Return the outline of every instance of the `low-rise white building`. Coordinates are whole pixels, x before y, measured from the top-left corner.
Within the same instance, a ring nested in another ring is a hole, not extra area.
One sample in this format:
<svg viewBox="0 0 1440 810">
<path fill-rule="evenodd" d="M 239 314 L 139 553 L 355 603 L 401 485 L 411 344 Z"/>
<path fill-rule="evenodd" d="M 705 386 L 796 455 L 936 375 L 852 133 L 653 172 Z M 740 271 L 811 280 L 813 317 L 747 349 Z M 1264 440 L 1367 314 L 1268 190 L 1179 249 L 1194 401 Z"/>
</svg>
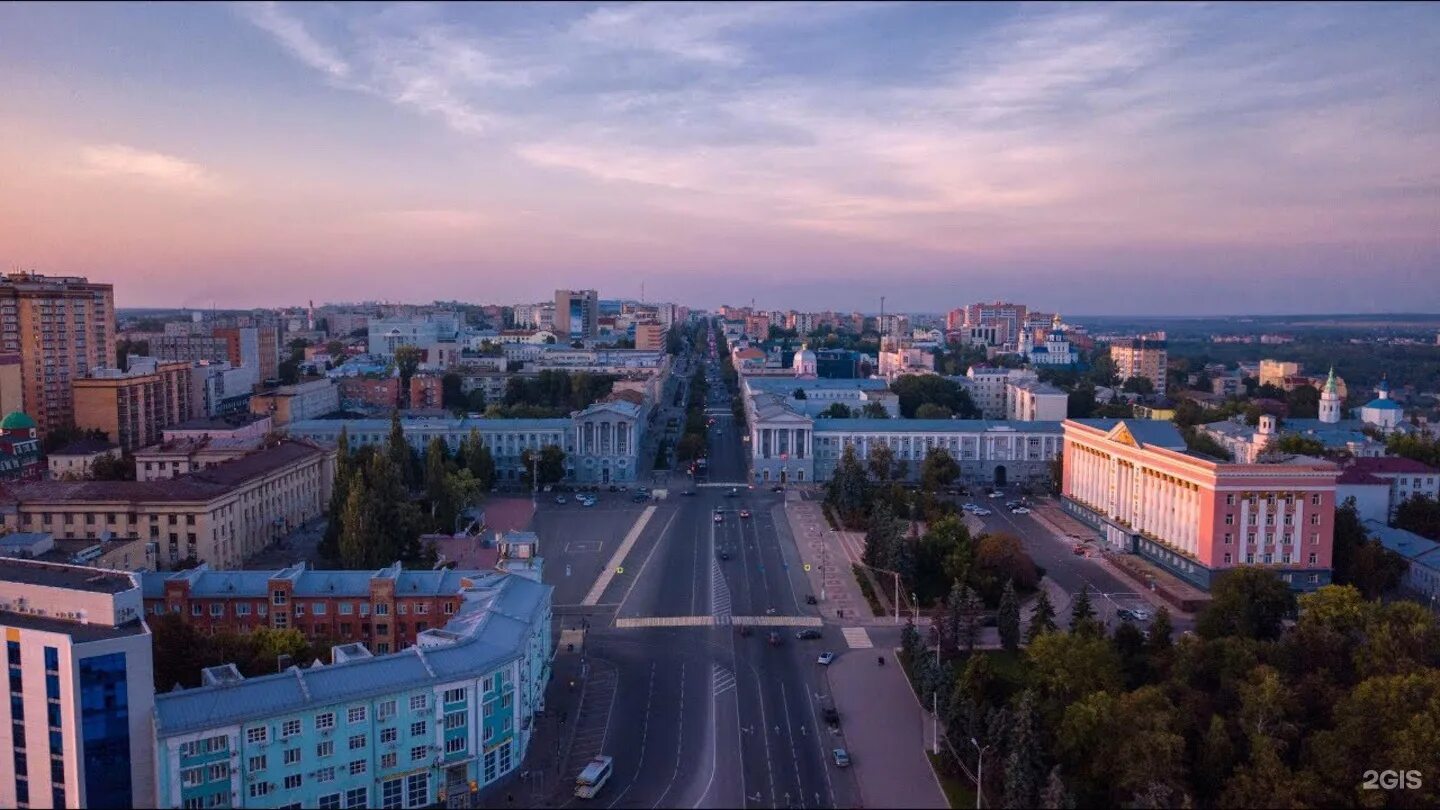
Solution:
<svg viewBox="0 0 1440 810">
<path fill-rule="evenodd" d="M 1063 421 L 1068 416 L 1068 394 L 1052 385 L 1029 379 L 1006 381 L 1007 418 L 1020 421 Z"/>
</svg>

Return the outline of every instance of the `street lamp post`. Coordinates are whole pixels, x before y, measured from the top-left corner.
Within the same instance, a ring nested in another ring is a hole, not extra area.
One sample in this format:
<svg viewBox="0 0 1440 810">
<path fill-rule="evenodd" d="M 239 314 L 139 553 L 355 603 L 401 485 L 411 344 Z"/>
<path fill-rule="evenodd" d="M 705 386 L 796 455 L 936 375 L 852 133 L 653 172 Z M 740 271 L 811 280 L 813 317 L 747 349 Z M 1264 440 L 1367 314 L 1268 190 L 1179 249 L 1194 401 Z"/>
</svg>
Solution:
<svg viewBox="0 0 1440 810">
<path fill-rule="evenodd" d="M 983 794 L 983 754 L 989 749 L 990 745 L 981 747 L 973 737 L 969 740 L 976 749 L 978 753 L 978 761 L 976 781 L 976 809 L 981 810 L 981 805 Z"/>
</svg>

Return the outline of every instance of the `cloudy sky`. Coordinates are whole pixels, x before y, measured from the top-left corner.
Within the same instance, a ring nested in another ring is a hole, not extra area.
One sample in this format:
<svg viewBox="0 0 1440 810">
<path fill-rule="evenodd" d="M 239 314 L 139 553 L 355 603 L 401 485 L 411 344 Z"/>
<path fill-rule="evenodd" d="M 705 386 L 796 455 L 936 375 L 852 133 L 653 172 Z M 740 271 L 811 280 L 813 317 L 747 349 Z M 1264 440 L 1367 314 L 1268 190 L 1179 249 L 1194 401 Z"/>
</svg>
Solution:
<svg viewBox="0 0 1440 810">
<path fill-rule="evenodd" d="M 1440 4 L 969 5 L 884 3 L 355 5 L 305 4 L 0 4 L 0 259 L 7 267 L 113 280 L 120 306 L 253 306 L 328 300 L 540 300 L 559 287 L 598 287 L 604 296 L 646 296 L 706 306 L 727 302 L 786 308 L 904 308 L 937 311 L 978 299 L 1015 298 L 1044 309 L 1093 314 L 1440 310 Z"/>
</svg>

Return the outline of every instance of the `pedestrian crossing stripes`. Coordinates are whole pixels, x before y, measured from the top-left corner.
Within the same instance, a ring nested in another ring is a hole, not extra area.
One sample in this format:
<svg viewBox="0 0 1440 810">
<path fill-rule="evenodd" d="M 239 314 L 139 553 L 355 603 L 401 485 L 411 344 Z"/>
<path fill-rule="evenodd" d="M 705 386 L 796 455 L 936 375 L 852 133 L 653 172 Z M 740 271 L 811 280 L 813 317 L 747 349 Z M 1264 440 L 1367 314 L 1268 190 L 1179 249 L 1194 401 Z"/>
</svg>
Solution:
<svg viewBox="0 0 1440 810">
<path fill-rule="evenodd" d="M 722 570 L 717 562 L 712 557 L 711 600 L 712 614 L 716 619 L 718 624 L 728 624 L 731 616 L 732 604 L 730 591 Z"/>
<path fill-rule="evenodd" d="M 655 512 L 657 507 L 649 506 L 644 510 L 623 541 L 582 602 L 585 605 L 596 605 L 614 577 L 619 572 L 626 557 Z"/>
<path fill-rule="evenodd" d="M 650 628 L 663 627 L 685 627 L 710 626 L 714 624 L 714 616 L 663 616 L 661 617 L 636 617 L 618 618 L 614 626 L 618 629 Z"/>
<path fill-rule="evenodd" d="M 809 616 L 727 616 L 720 617 L 708 616 L 681 616 L 625 617 L 616 619 L 614 625 L 616 629 L 662 628 L 675 627 L 702 627 L 734 625 L 739 626 L 776 627 L 820 627 L 824 624 L 819 617 Z"/>
<path fill-rule="evenodd" d="M 866 629 L 862 627 L 847 627 L 842 629 L 842 634 L 849 647 L 853 649 L 866 649 L 873 648 L 873 644 Z"/>
<path fill-rule="evenodd" d="M 722 694 L 736 687 L 736 678 L 733 672 L 722 666 L 716 665 L 713 668 L 713 694 L 717 696 Z"/>
</svg>

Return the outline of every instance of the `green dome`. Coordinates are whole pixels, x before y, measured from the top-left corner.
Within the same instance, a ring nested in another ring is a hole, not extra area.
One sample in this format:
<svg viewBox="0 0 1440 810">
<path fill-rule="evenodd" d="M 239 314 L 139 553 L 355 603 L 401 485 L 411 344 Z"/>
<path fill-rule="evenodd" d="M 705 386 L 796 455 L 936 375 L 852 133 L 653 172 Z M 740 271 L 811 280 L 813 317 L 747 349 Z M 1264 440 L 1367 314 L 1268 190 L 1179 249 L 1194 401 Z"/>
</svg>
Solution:
<svg viewBox="0 0 1440 810">
<path fill-rule="evenodd" d="M 38 427 L 32 418 L 20 411 L 14 411 L 5 416 L 3 420 L 0 420 L 0 429 L 10 430 L 31 429 Z"/>
</svg>

